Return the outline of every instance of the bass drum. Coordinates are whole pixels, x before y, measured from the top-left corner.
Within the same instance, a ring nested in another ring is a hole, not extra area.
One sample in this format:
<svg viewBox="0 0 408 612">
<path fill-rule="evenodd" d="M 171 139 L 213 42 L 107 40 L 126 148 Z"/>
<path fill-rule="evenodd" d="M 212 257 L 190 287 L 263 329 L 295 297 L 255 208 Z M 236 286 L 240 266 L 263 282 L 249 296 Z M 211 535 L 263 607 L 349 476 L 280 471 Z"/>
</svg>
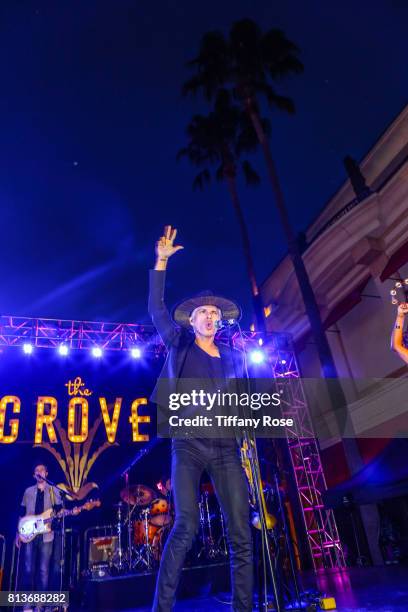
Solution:
<svg viewBox="0 0 408 612">
<path fill-rule="evenodd" d="M 156 534 L 160 529 L 158 526 L 148 523 L 147 543 L 146 538 L 145 520 L 136 520 L 133 524 L 133 541 L 136 546 L 141 546 L 147 544 L 153 545 L 154 538 Z"/>
<path fill-rule="evenodd" d="M 153 551 L 153 555 L 156 561 L 160 562 L 164 547 L 171 531 L 172 526 L 169 524 L 160 528 L 155 534 L 152 544 Z"/>
</svg>

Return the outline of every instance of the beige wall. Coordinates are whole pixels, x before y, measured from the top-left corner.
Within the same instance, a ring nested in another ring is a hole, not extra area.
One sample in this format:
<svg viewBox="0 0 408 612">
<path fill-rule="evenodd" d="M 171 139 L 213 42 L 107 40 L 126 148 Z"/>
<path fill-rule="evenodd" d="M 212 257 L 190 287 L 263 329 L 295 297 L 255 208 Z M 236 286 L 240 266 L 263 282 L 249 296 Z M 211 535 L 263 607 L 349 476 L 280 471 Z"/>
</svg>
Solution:
<svg viewBox="0 0 408 612">
<path fill-rule="evenodd" d="M 361 301 L 326 332 L 340 379 L 345 379 L 343 387 L 355 427 L 361 435 L 368 435 L 375 415 L 375 425 L 381 425 L 401 414 L 400 385 L 394 380 L 390 380 L 385 389 L 381 387 L 381 402 L 382 410 L 378 410 L 379 394 L 373 379 L 387 378 L 396 374 L 407 374 L 401 368 L 403 364 L 396 354 L 390 350 L 390 337 L 395 315 L 395 307 L 390 303 L 389 290 L 393 287 L 394 281 L 389 280 L 382 283 L 371 278 L 363 292 Z M 309 335 L 303 349 L 298 352 L 298 360 L 303 377 L 320 377 L 320 365 L 315 345 Z M 399 270 L 403 278 L 408 277 L 408 264 Z M 325 441 L 321 447 L 326 448 L 337 441 L 335 437 L 330 441 Z"/>
</svg>

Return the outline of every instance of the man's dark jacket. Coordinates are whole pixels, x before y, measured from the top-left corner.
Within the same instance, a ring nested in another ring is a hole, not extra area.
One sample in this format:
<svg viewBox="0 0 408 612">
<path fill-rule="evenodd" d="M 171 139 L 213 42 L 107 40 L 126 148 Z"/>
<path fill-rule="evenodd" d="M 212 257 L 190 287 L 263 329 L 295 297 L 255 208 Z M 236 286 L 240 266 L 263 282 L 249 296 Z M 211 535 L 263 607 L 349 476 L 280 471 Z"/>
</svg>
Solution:
<svg viewBox="0 0 408 612">
<path fill-rule="evenodd" d="M 176 389 L 177 380 L 180 376 L 189 349 L 195 339 L 194 334 L 186 329 L 178 327 L 173 321 L 164 302 L 165 271 L 150 270 L 148 310 L 154 325 L 168 351 L 166 359 L 157 383 L 151 397 L 151 401 L 157 402 L 158 385 L 161 379 L 167 379 L 173 387 L 170 392 Z M 235 349 L 231 350 L 228 345 L 217 343 L 224 369 L 226 378 L 243 378 L 243 356 L 241 352 Z"/>
</svg>

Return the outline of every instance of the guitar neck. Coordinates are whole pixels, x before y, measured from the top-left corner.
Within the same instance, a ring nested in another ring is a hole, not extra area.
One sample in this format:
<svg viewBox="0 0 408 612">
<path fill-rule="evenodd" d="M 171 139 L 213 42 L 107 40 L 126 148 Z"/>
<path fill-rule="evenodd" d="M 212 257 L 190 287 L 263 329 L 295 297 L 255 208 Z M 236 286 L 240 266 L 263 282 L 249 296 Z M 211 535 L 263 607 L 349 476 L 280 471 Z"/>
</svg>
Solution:
<svg viewBox="0 0 408 612">
<path fill-rule="evenodd" d="M 50 523 L 55 519 L 59 519 L 64 517 L 66 516 L 70 516 L 74 514 L 74 509 L 70 510 L 66 509 L 60 511 L 56 514 L 48 518 L 43 521 L 45 524 Z M 81 511 L 81 508 L 78 508 L 76 512 Z"/>
</svg>

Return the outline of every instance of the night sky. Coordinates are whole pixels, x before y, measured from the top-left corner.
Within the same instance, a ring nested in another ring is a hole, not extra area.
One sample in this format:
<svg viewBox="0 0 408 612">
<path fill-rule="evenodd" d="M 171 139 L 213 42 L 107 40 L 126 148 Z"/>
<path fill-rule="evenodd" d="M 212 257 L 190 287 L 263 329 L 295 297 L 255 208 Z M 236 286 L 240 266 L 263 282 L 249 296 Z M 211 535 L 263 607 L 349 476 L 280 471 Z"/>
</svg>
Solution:
<svg viewBox="0 0 408 612">
<path fill-rule="evenodd" d="M 345 179 L 342 159 L 347 153 L 360 160 L 408 100 L 408 4 L 403 0 L 284 1 L 230 0 L 140 2 L 135 0 L 2 0 L 0 6 L 0 216 L 2 241 L 0 314 L 138 322 L 147 322 L 147 269 L 152 265 L 154 244 L 165 223 L 179 227 L 179 243 L 186 247 L 170 261 L 168 304 L 206 287 L 238 299 L 248 312 L 250 300 L 238 229 L 225 185 L 214 183 L 202 193 L 192 191 L 191 184 L 196 171 L 186 160 L 176 162 L 176 152 L 186 144 L 185 128 L 193 113 L 207 111 L 205 103 L 180 97 L 181 84 L 190 74 L 184 63 L 195 55 L 201 35 L 210 28 L 226 31 L 235 20 L 250 16 L 264 28 L 279 27 L 300 47 L 306 72 L 283 83 L 279 92 L 292 96 L 298 111 L 292 118 L 273 111 L 272 146 L 295 231 L 303 231 Z M 253 245 L 258 281 L 262 281 L 286 251 L 261 155 L 252 159 L 264 179 L 257 189 L 238 185 Z"/>
</svg>

